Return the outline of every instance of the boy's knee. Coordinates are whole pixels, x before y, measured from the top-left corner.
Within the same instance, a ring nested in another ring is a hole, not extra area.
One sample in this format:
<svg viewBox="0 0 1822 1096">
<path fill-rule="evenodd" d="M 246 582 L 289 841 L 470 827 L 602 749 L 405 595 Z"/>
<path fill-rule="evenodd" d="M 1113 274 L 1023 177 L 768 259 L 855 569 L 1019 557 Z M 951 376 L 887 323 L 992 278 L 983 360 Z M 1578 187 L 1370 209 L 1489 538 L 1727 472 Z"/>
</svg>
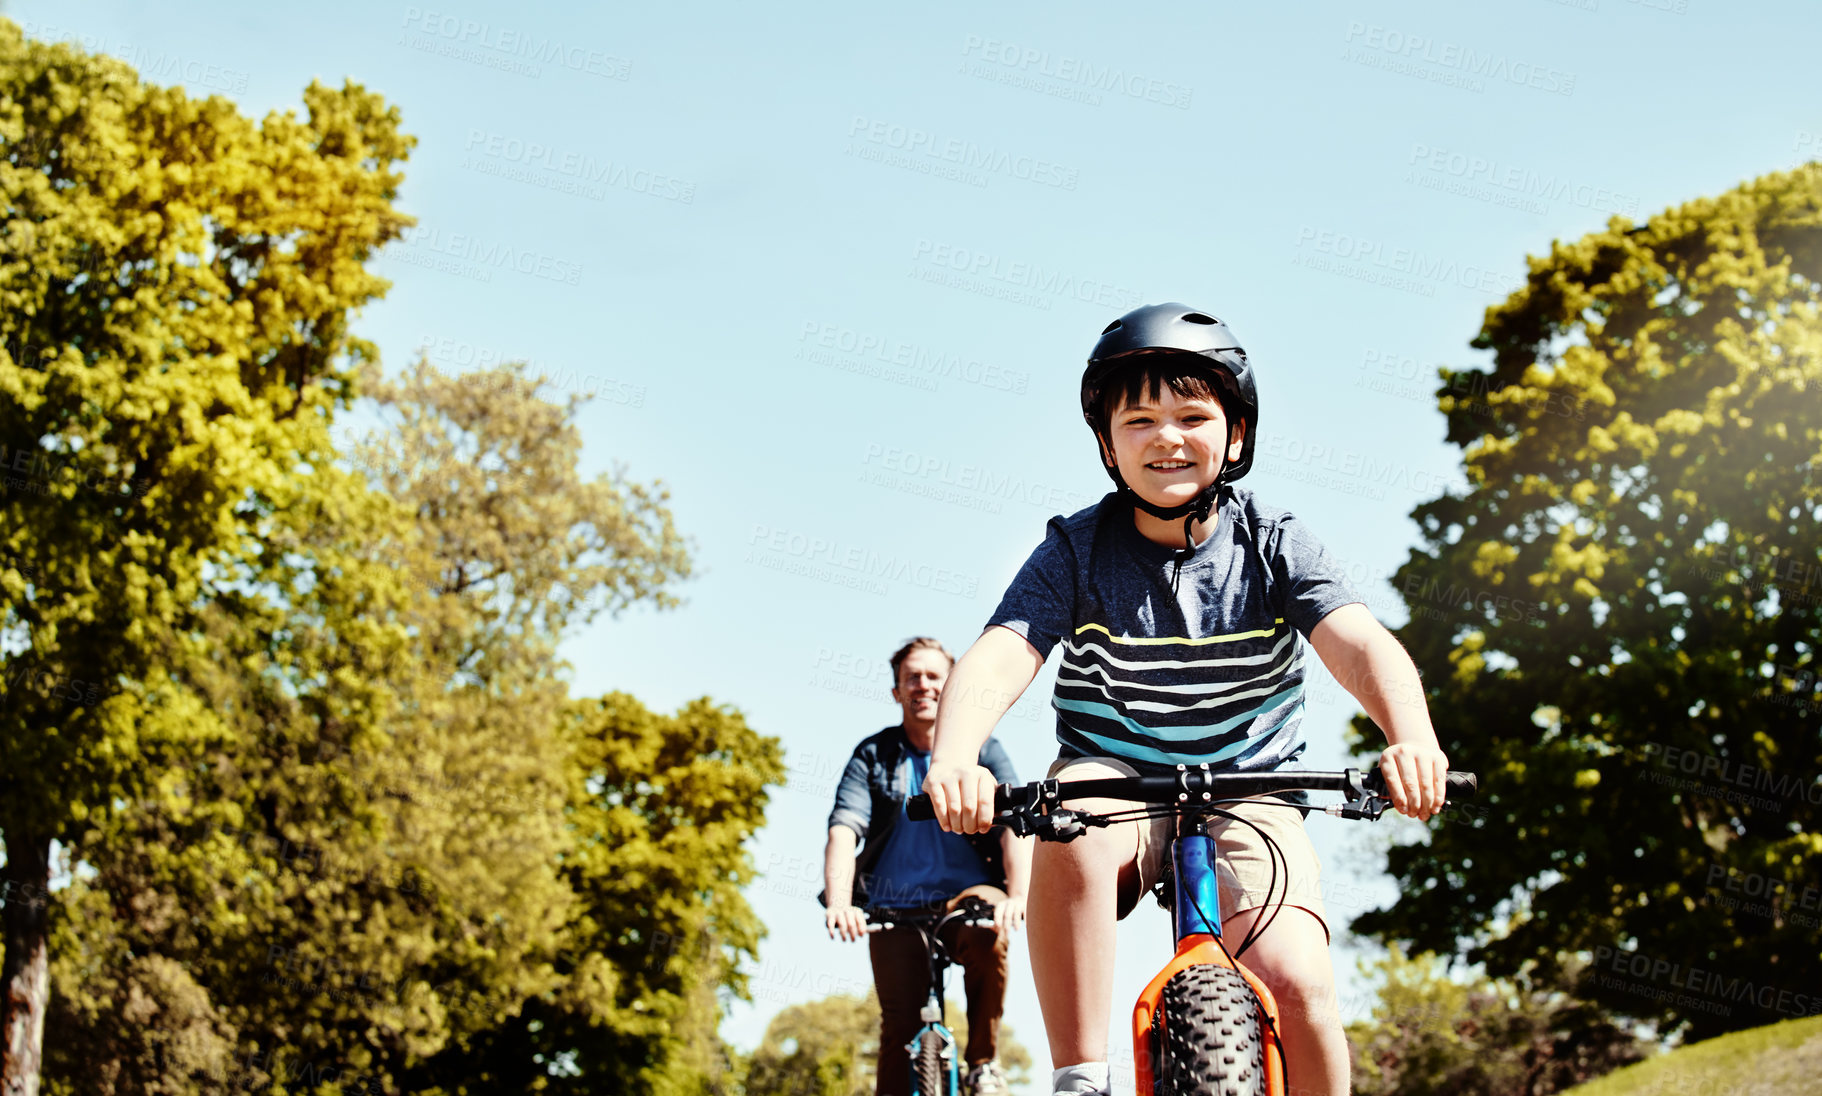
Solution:
<svg viewBox="0 0 1822 1096">
<path fill-rule="evenodd" d="M 1339 1015 L 1336 1009 L 1336 990 L 1332 969 L 1325 956 L 1321 963 L 1301 960 L 1253 968 L 1256 975 L 1264 981 L 1283 1010 L 1295 1009 L 1300 1014 L 1320 1018 L 1329 1014 Z"/>
<path fill-rule="evenodd" d="M 1281 1006 L 1295 1006 L 1302 1013 L 1317 1013 L 1324 1009 L 1334 1012 L 1336 990 L 1332 963 L 1325 947 L 1291 946 L 1256 950 L 1243 957 L 1242 962 L 1269 987 Z"/>
</svg>

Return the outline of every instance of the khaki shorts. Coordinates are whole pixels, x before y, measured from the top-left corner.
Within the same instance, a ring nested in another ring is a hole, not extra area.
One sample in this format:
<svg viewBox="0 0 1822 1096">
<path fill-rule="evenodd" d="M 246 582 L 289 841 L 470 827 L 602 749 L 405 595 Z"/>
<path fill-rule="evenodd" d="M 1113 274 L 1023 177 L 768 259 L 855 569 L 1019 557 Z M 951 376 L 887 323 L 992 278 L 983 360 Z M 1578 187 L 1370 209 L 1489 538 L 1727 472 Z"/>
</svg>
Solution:
<svg viewBox="0 0 1822 1096">
<path fill-rule="evenodd" d="M 1289 806 L 1243 803 L 1226 808 L 1267 832 L 1284 855 L 1270 900 L 1284 894 L 1284 904 L 1301 908 L 1315 916 L 1329 933 L 1321 892 L 1320 861 L 1304 829 L 1301 812 Z M 1217 845 L 1216 872 L 1224 919 L 1266 905 L 1272 870 L 1269 853 L 1258 831 L 1242 823 L 1217 817 L 1206 829 Z M 1137 863 L 1141 898 L 1163 877 L 1176 822 L 1174 817 L 1135 820 L 1138 833 Z M 1046 778 L 1073 780 L 1138 776 L 1137 770 L 1119 759 L 1107 757 L 1057 759 L 1050 767 Z"/>
</svg>

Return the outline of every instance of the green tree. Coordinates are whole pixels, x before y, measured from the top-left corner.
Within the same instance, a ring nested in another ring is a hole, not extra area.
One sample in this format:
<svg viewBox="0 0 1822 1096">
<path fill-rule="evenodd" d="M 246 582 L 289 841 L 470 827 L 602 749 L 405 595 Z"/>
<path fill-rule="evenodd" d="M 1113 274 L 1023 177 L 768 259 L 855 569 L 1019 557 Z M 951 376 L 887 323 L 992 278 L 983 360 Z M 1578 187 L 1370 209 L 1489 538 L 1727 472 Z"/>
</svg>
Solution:
<svg viewBox="0 0 1822 1096">
<path fill-rule="evenodd" d="M 6 846 L 5 958 L 0 970 L 0 1088 L 35 1092 L 49 979 L 48 883 L 53 842 L 70 838 L 95 813 L 147 796 L 147 775 L 171 770 L 229 734 L 224 720 L 168 672 L 174 661 L 203 659 L 209 609 L 264 566 L 275 516 L 320 489 L 308 473 L 332 455 L 329 423 L 371 347 L 348 332 L 348 315 L 386 288 L 362 264 L 410 222 L 391 206 L 411 139 L 399 133 L 397 113 L 357 85 L 305 89 L 306 118 L 282 111 L 253 124 L 223 98 L 191 99 L 180 90 L 144 84 L 120 61 L 24 39 L 15 23 L 0 19 L 0 463 L 0 690 L 0 831 Z M 144 977 L 188 996 L 176 972 L 140 969 Z"/>
<path fill-rule="evenodd" d="M 744 1062 L 744 1096 L 871 1096 L 876 1083 L 880 1012 L 876 994 L 871 988 L 864 998 L 844 993 L 782 1009 L 769 1023 L 761 1044 Z M 1002 1023 L 1000 1033 L 1000 1059 L 1014 1088 L 1027 1083 L 1033 1063 L 1029 1052 L 1014 1036 L 1011 1027 Z M 965 1047 L 968 1035 L 965 1011 L 954 999 L 944 1000 L 945 1023 L 954 1034 L 958 1047 Z"/>
<path fill-rule="evenodd" d="M 770 1019 L 761 1044 L 746 1061 L 744 1096 L 870 1096 L 875 1091 L 880 1011 L 876 995 L 870 990 L 864 998 L 845 993 L 786 1007 Z"/>
<path fill-rule="evenodd" d="M 763 929 L 740 890 L 756 874 L 746 844 L 763 823 L 768 787 L 784 779 L 779 740 L 754 732 L 737 711 L 699 699 L 669 717 L 654 713 L 619 693 L 573 702 L 567 720 L 569 796 L 564 815 L 573 840 L 562 858 L 561 873 L 575 897 L 576 915 L 565 927 L 552 990 L 526 1002 L 520 1014 L 432 1063 L 426 1075 L 451 1093 L 620 1091 L 658 1096 L 691 1096 L 716 1090 L 725 1080 L 716 1030 L 721 1013 L 719 995 L 746 996 L 740 962 L 755 954 Z"/>
<path fill-rule="evenodd" d="M 1445 964 L 1431 953 L 1408 958 L 1396 947 L 1372 966 L 1379 997 L 1370 1019 L 1349 1024 L 1346 1031 L 1354 1053 L 1354 1091 L 1361 1096 L 1547 1096 L 1646 1057 L 1650 1045 L 1626 1028 L 1616 1024 L 1568 991 L 1567 982 L 1557 986 L 1537 985 L 1528 977 L 1497 981 L 1481 976 L 1458 982 L 1448 977 Z"/>
<path fill-rule="evenodd" d="M 219 605 L 205 658 L 179 664 L 187 684 L 236 730 L 164 800 L 117 812 L 79 843 L 95 879 L 71 887 L 58 986 L 69 985 L 52 1059 L 62 1092 L 147 1091 L 149 1077 L 137 1063 L 162 1063 L 171 1092 L 231 1090 L 270 1083 L 298 1092 L 323 1082 L 419 1092 L 536 1091 L 576 1067 L 540 1050 L 538 1009 L 566 1010 L 624 1025 L 663 1081 L 680 1071 L 637 1000 L 619 1000 L 622 972 L 594 956 L 574 957 L 584 927 L 609 920 L 567 865 L 588 861 L 610 876 L 616 867 L 594 853 L 602 820 L 577 815 L 596 793 L 581 768 L 602 751 L 631 751 L 629 785 L 667 771 L 684 792 L 661 809 L 687 829 L 664 850 L 681 861 L 677 893 L 632 888 L 674 938 L 699 921 L 748 940 L 756 931 L 722 881 L 746 864 L 742 843 L 763 816 L 763 785 L 780 777 L 775 740 L 756 738 L 733 713 L 710 708 L 665 722 L 641 710 L 637 727 L 583 720 L 567 695 L 557 644 L 585 620 L 642 601 L 673 602 L 668 586 L 688 573 L 687 553 L 657 489 L 578 475 L 577 401 L 549 403 L 518 367 L 448 378 L 422 364 L 397 384 L 368 378 L 388 424 L 354 445 L 329 504 L 286 510 L 289 527 L 259 584 L 285 590 L 281 606 Z M 172 1056 L 151 1053 L 178 1033 L 129 1020 L 142 988 L 133 955 L 173 956 L 208 990 L 213 1029 L 170 1010 L 191 1043 L 216 1038 L 215 1069 L 179 1071 Z M 396 577 L 399 596 L 383 602 L 348 577 L 376 568 Z M 757 763 L 723 774 L 716 750 L 746 749 Z M 711 825 L 718 795 L 743 822 Z M 715 971 L 701 971 L 713 1014 Z M 639 854 L 638 834 L 623 836 L 627 856 Z M 684 759 L 711 766 L 697 779 Z"/>
<path fill-rule="evenodd" d="M 1447 953 L 1461 942 L 1498 977 L 1538 962 L 1547 978 L 1573 953 L 1592 958 L 1580 991 L 1606 1008 L 1687 1025 L 1692 1038 L 1771 1021 L 1822 982 L 1813 916 L 1798 899 L 1822 883 L 1822 737 L 1816 733 L 1818 614 L 1822 569 L 1822 165 L 1811 164 L 1668 210 L 1635 228 L 1623 220 L 1531 260 L 1527 285 L 1488 313 L 1473 346 L 1493 353 L 1489 366 L 1444 371 L 1439 395 L 1450 442 L 1461 447 L 1469 487 L 1416 508 L 1423 543 L 1395 577 L 1413 615 L 1400 634 L 1419 666 L 1441 741 L 1457 765 L 1482 773 L 1482 799 L 1389 859 L 1404 892 L 1394 906 L 1358 919 L 1359 930 Z M 1735 890 L 1774 898 L 1760 910 L 1739 903 Z"/>
</svg>

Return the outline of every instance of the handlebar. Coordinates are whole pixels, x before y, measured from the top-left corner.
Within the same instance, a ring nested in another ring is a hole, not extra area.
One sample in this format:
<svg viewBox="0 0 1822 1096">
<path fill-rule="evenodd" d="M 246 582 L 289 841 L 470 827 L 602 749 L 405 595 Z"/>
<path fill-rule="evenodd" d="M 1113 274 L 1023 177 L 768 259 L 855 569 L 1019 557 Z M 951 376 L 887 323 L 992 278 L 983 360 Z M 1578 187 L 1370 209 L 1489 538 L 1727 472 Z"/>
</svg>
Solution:
<svg viewBox="0 0 1822 1096">
<path fill-rule="evenodd" d="M 869 934 L 892 930 L 898 927 L 897 923 L 889 920 L 877 922 L 869 920 L 863 929 L 864 933 Z M 995 928 L 995 923 L 991 917 L 977 917 L 960 922 L 964 927 Z"/>
<path fill-rule="evenodd" d="M 1341 792 L 1349 798 L 1345 804 L 1329 811 L 1342 817 L 1377 819 L 1390 804 L 1382 774 L 1376 767 L 1369 772 L 1349 768 L 1338 772 L 1282 771 L 1263 773 L 1213 773 L 1206 764 L 1193 769 L 1181 764 L 1173 775 L 1108 778 L 1063 782 L 1052 779 L 1022 785 L 1000 784 L 995 791 L 995 816 L 1022 835 L 1035 831 L 1035 818 L 1058 810 L 1063 798 L 1109 798 L 1138 803 L 1183 807 L 1191 810 L 1237 799 L 1298 790 Z M 1450 770 L 1446 779 L 1445 798 L 1471 798 L 1477 794 L 1477 774 Z M 928 821 L 935 817 L 930 797 L 921 793 L 907 800 L 907 817 L 913 821 Z"/>
<path fill-rule="evenodd" d="M 925 911 L 910 911 L 887 908 L 869 908 L 862 911 L 862 916 L 868 920 L 864 932 L 869 934 L 895 929 L 902 922 L 936 932 L 958 921 L 963 927 L 996 928 L 992 905 L 978 895 L 968 895 L 963 897 L 954 909 L 933 909 Z"/>
</svg>

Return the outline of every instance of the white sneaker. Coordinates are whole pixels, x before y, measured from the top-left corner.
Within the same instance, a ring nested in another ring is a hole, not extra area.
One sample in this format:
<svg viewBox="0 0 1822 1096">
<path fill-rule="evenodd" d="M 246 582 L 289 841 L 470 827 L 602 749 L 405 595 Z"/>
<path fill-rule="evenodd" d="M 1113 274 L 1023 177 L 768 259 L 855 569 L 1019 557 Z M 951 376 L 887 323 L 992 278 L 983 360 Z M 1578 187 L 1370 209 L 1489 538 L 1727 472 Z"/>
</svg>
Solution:
<svg viewBox="0 0 1822 1096">
<path fill-rule="evenodd" d="M 1108 1066 L 1107 1062 L 1093 1062 L 1074 1065 L 1053 1071 L 1052 1078 L 1053 1096 L 1112 1096 Z"/>
<path fill-rule="evenodd" d="M 963 1093 L 967 1096 L 1001 1096 L 1010 1092 L 1009 1086 L 1003 1070 L 997 1059 L 978 1063 L 970 1068 L 963 1081 Z"/>
</svg>

